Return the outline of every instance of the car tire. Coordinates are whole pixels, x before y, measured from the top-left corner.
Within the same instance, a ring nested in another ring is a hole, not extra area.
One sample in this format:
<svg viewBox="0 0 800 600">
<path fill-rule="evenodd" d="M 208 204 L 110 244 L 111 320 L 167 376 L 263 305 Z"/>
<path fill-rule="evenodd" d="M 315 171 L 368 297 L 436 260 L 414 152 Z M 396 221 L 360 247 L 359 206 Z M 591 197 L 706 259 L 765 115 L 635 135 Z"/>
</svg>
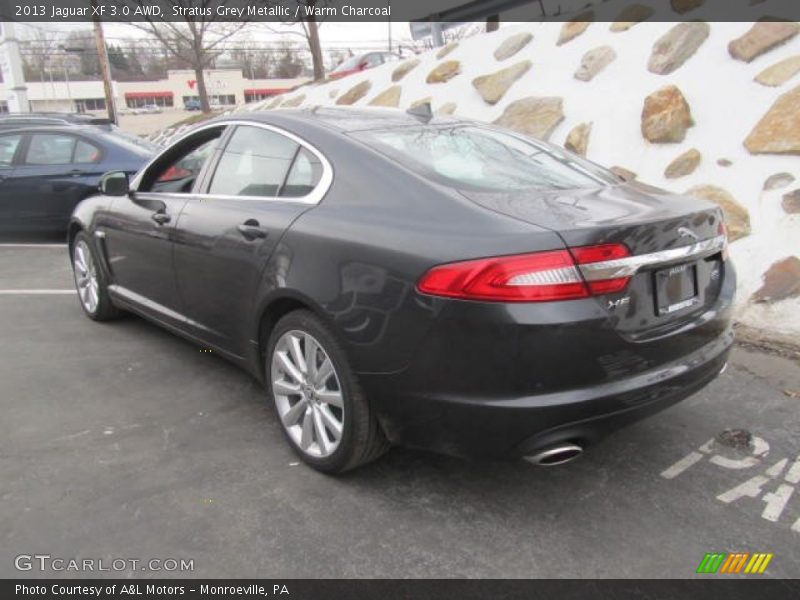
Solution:
<svg viewBox="0 0 800 600">
<path fill-rule="evenodd" d="M 89 235 L 82 231 L 74 238 L 71 248 L 71 255 L 74 278 L 80 304 L 86 315 L 96 321 L 106 321 L 115 319 L 121 316 L 121 311 L 114 306 L 109 295 L 107 277 L 100 265 L 99 257 L 93 245 Z"/>
<path fill-rule="evenodd" d="M 316 470 L 331 474 L 342 473 L 377 459 L 388 449 L 389 445 L 340 344 L 330 329 L 319 317 L 307 310 L 296 310 L 282 317 L 272 331 L 267 346 L 265 371 L 268 396 L 277 413 L 286 439 L 301 459 Z"/>
</svg>

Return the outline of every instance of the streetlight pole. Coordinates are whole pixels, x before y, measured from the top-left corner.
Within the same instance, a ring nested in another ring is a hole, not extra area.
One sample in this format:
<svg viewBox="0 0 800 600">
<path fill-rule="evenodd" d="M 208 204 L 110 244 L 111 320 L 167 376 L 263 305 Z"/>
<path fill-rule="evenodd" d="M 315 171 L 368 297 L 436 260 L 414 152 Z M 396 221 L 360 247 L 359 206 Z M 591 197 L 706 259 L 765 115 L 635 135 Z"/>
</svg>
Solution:
<svg viewBox="0 0 800 600">
<path fill-rule="evenodd" d="M 8 98 L 8 106 L 9 112 L 30 112 L 30 108 L 19 49 L 19 42 L 15 34 L 15 22 L 8 21 L 0 23 L 0 70 L 6 85 L 6 89 L 11 89 Z"/>
<path fill-rule="evenodd" d="M 73 112 L 75 109 L 71 91 L 68 73 L 68 69 L 65 65 L 63 69 L 64 73 L 66 86 L 69 104 L 70 106 L 70 111 L 68 112 Z"/>
<path fill-rule="evenodd" d="M 392 23 L 390 18 L 387 22 L 388 32 L 388 52 L 392 53 Z M 387 5 L 390 9 L 391 7 L 391 0 L 387 0 Z"/>
</svg>

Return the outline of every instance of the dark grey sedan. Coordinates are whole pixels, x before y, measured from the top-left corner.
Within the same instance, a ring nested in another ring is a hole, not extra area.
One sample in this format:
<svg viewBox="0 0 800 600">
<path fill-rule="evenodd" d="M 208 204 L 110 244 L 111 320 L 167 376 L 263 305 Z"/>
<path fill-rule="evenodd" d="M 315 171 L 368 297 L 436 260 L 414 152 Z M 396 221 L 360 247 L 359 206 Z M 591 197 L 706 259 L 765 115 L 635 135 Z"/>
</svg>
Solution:
<svg viewBox="0 0 800 600">
<path fill-rule="evenodd" d="M 730 321 L 736 274 L 726 255 L 726 236 L 720 209 L 707 203 L 616 178 L 611 172 L 551 145 L 488 125 L 416 112 L 356 109 L 316 109 L 237 114 L 205 123 L 166 149 L 129 181 L 123 173 L 110 173 L 101 184 L 105 193 L 83 201 L 75 210 L 68 235 L 82 308 L 92 320 L 109 320 L 124 311 L 135 312 L 228 358 L 263 382 L 290 444 L 305 462 L 324 472 L 341 472 L 377 458 L 392 443 L 466 456 L 522 457 L 541 465 L 566 463 L 607 432 L 667 407 L 707 385 L 724 367 L 732 341 Z"/>
</svg>

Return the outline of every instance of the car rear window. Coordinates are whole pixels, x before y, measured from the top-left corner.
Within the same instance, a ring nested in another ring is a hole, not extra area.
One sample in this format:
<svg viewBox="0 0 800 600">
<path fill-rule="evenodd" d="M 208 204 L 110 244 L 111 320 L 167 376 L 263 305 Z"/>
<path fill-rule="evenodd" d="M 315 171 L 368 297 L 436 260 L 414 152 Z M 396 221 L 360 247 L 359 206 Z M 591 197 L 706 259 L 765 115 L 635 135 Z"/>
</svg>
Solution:
<svg viewBox="0 0 800 600">
<path fill-rule="evenodd" d="M 101 139 L 107 140 L 131 153 L 144 157 L 152 156 L 159 149 L 156 145 L 142 138 L 117 130 L 99 134 Z"/>
<path fill-rule="evenodd" d="M 478 191 L 505 192 L 529 189 L 570 189 L 601 186 L 619 183 L 619 179 L 610 172 L 576 156 L 553 146 L 487 127 L 460 124 L 447 126 L 361 131 L 353 135 L 423 176 L 452 187 Z"/>
<path fill-rule="evenodd" d="M 297 143 L 278 133 L 251 126 L 239 126 L 234 132 L 220 159 L 209 188 L 209 194 L 237 196 L 277 197 L 299 147 Z"/>
</svg>

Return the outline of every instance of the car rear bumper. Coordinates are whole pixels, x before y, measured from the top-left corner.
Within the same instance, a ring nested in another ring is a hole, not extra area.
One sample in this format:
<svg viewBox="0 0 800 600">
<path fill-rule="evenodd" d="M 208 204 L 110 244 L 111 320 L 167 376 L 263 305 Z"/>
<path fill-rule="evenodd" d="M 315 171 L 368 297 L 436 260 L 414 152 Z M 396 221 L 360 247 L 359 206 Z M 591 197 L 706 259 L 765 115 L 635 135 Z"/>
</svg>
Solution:
<svg viewBox="0 0 800 600">
<path fill-rule="evenodd" d="M 512 457 L 526 456 L 556 443 L 569 440 L 587 446 L 612 431 L 662 410 L 695 393 L 714 379 L 724 367 L 733 341 L 733 330 L 729 328 L 690 354 L 635 375 L 586 387 L 541 394 L 512 397 L 466 397 L 449 394 L 401 392 L 391 382 L 392 376 L 365 376 L 364 385 L 390 442 L 460 456 Z"/>
</svg>

